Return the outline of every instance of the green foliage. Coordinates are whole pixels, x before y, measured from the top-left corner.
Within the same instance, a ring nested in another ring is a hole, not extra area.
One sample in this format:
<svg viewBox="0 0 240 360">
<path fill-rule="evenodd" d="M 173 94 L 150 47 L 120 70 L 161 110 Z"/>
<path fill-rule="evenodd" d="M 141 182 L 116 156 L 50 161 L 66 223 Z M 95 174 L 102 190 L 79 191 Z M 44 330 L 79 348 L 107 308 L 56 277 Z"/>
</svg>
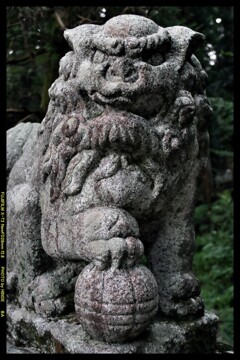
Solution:
<svg viewBox="0 0 240 360">
<path fill-rule="evenodd" d="M 233 158 L 233 102 L 219 97 L 211 98 L 210 99 L 213 110 L 213 115 L 209 124 L 210 142 L 211 159 L 212 159 L 213 168 L 226 167 L 226 162 L 231 163 Z"/>
<path fill-rule="evenodd" d="M 213 110 L 213 114 L 210 125 L 209 130 L 211 134 L 211 148 L 219 150 L 225 150 L 232 151 L 233 124 L 233 102 L 224 99 L 219 97 L 211 98 L 210 99 Z"/>
<path fill-rule="evenodd" d="M 220 326 L 218 340 L 228 344 L 233 345 L 233 203 L 230 190 L 226 190 L 220 194 L 218 199 L 209 206 L 204 204 L 199 205 L 195 210 L 196 238 L 196 253 L 194 259 L 194 265 L 193 270 L 199 279 L 202 286 L 202 296 L 205 302 L 206 308 L 213 311 L 219 316 L 220 322 Z"/>
</svg>

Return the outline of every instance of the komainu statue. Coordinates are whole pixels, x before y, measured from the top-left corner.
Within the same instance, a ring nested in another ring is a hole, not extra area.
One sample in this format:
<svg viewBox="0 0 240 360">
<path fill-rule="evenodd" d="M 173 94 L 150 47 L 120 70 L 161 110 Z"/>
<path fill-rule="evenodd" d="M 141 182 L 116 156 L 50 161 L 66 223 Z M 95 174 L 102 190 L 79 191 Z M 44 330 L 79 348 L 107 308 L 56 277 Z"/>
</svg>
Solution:
<svg viewBox="0 0 240 360">
<path fill-rule="evenodd" d="M 15 149 L 8 148 L 8 289 L 10 298 L 46 317 L 65 313 L 74 300 L 77 315 L 84 329 L 94 338 L 110 342 L 120 342 L 134 338 L 151 323 L 156 315 L 178 319 L 197 318 L 204 314 L 204 306 L 200 294 L 199 282 L 192 272 L 192 262 L 194 246 L 194 232 L 193 215 L 196 180 L 208 157 L 208 134 L 206 126 L 212 111 L 205 94 L 206 74 L 194 53 L 204 39 L 204 35 L 182 26 L 163 28 L 147 18 L 134 15 L 120 15 L 109 20 L 103 25 L 82 25 L 64 32 L 64 36 L 72 49 L 60 61 L 59 76 L 49 89 L 50 102 L 46 116 L 41 124 L 24 124 L 10 130 L 8 136 Z"/>
</svg>

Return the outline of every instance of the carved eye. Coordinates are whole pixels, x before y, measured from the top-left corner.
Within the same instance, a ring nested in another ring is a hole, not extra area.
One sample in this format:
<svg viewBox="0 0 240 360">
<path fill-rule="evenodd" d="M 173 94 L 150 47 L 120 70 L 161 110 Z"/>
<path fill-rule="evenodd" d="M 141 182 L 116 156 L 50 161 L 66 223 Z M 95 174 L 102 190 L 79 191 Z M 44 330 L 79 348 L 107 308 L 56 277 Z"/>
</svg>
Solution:
<svg viewBox="0 0 240 360">
<path fill-rule="evenodd" d="M 157 66 L 163 63 L 164 62 L 164 58 L 162 54 L 159 52 L 155 53 L 152 54 L 148 53 L 147 53 L 142 56 L 143 61 L 153 66 Z"/>
<path fill-rule="evenodd" d="M 102 52 L 98 50 L 97 50 L 94 55 L 93 60 L 94 63 L 101 63 L 107 59 L 107 55 Z"/>
</svg>

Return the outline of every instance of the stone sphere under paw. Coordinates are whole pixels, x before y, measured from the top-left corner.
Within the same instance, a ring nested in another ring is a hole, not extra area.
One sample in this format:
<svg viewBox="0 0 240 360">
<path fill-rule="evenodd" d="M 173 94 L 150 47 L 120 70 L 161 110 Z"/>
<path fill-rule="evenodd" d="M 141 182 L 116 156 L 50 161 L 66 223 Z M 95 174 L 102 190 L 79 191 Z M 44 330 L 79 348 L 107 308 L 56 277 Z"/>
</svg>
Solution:
<svg viewBox="0 0 240 360">
<path fill-rule="evenodd" d="M 89 333 L 92 338 L 109 342 L 123 342 L 134 338 L 142 332 L 153 321 L 158 309 L 158 293 L 156 280 L 150 271 L 145 266 L 141 265 L 126 269 L 115 269 L 101 270 L 92 264 L 88 264 L 80 274 L 76 283 L 75 292 L 75 307 L 78 318 L 86 332 Z"/>
</svg>

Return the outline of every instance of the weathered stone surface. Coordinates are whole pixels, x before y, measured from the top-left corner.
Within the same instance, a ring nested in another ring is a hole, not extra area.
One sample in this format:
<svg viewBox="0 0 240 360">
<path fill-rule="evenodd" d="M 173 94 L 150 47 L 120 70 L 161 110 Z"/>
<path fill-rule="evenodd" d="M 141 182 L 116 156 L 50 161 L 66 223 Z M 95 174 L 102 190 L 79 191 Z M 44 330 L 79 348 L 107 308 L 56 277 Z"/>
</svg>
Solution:
<svg viewBox="0 0 240 360">
<path fill-rule="evenodd" d="M 179 320 L 195 319 L 196 329 L 205 318 L 199 283 L 192 271 L 192 261 L 194 245 L 194 232 L 193 215 L 196 180 L 202 167 L 206 165 L 208 153 L 208 141 L 207 122 L 212 111 L 205 94 L 206 74 L 194 53 L 205 37 L 187 27 L 175 26 L 164 29 L 145 17 L 130 15 L 123 15 L 111 19 L 102 26 L 94 25 L 84 25 L 65 31 L 64 35 L 72 49 L 60 61 L 59 76 L 49 89 L 50 101 L 47 113 L 41 125 L 35 126 L 28 138 L 28 124 L 8 132 L 9 154 L 8 207 L 8 272 L 9 301 L 15 300 L 25 308 L 32 309 L 43 317 L 57 316 L 72 309 L 74 287 L 78 276 L 75 299 L 79 319 L 87 329 L 83 313 L 83 297 L 89 300 L 88 305 L 100 294 L 104 295 L 96 304 L 102 308 L 105 294 L 111 300 L 105 307 L 110 310 L 121 294 L 102 286 L 101 291 L 96 288 L 98 275 L 106 280 L 108 274 L 122 275 L 133 273 L 140 268 L 139 263 L 144 250 L 149 269 L 141 283 L 150 285 L 144 290 L 135 290 L 138 280 L 135 276 L 130 294 L 134 298 L 126 305 L 124 316 L 133 306 L 138 307 L 148 291 L 152 299 L 158 299 L 158 315 Z M 128 341 L 133 334 L 137 337 L 138 331 L 126 331 L 125 335 L 117 333 L 122 319 L 120 315 L 115 325 L 102 337 L 106 316 L 100 316 L 97 323 L 95 314 L 91 320 L 91 336 L 109 341 Z M 83 289 L 81 281 L 86 271 L 79 275 L 84 265 L 88 262 L 93 269 Z M 128 294 L 129 280 L 122 283 L 123 293 Z M 17 144 L 21 157 L 14 153 L 13 142 Z M 176 336 L 180 344 L 183 335 L 177 332 Z M 117 318 L 117 306 L 111 316 Z M 151 311 L 156 312 L 155 303 Z M 146 322 L 141 331 L 150 323 Z M 137 314 L 144 317 L 143 311 Z"/>
<path fill-rule="evenodd" d="M 218 324 L 218 319 L 213 313 L 206 312 L 204 316 L 191 321 L 172 321 L 155 319 L 153 323 L 139 336 L 134 340 L 122 344 L 118 343 L 112 344 L 108 344 L 103 341 L 94 340 L 84 331 L 76 318 L 74 312 L 61 319 L 56 320 L 43 318 L 33 312 L 17 308 L 12 304 L 8 311 L 8 332 L 11 333 L 11 338 L 16 341 L 22 352 L 25 346 L 28 353 L 31 346 L 31 352 L 42 353 L 65 353 L 82 354 L 80 353 L 93 354 L 124 354 L 143 353 L 147 354 L 156 353 L 215 353 L 215 340 Z"/>
<path fill-rule="evenodd" d="M 36 123 L 21 123 L 10 129 L 9 128 L 7 138 L 7 176 L 8 176 L 13 167 L 16 162 L 24 153 L 28 155 L 28 160 L 33 155 L 31 152 L 31 145 L 36 137 L 37 131 L 40 125 Z M 20 175 L 18 171 L 17 179 Z"/>
<path fill-rule="evenodd" d="M 36 162 L 37 154 L 37 135 L 41 124 L 22 123 L 7 132 L 7 169 L 10 173 L 7 185 L 7 204 L 7 289 L 8 300 L 14 301 L 20 305 L 29 308 L 34 308 L 38 313 L 52 316 L 74 309 L 73 295 L 76 279 L 85 263 L 83 262 L 77 262 L 67 263 L 63 261 L 57 262 L 50 258 L 43 249 L 41 239 L 41 212 L 38 189 L 33 182 L 33 178 L 37 169 L 38 162 Z"/>
<path fill-rule="evenodd" d="M 118 269 L 101 270 L 93 264 L 89 264 L 81 273 L 76 283 L 75 300 L 75 306 L 77 314 L 83 327 L 93 338 L 110 342 L 120 342 L 134 338 L 139 334 L 153 321 L 158 309 L 158 294 L 156 281 L 150 271 L 144 265 L 123 269 Z"/>
<path fill-rule="evenodd" d="M 17 346 L 13 343 L 12 339 L 7 339 L 6 346 L 6 353 L 9 354 L 19 354 L 40 353 L 36 348 L 32 347 L 25 347 Z"/>
</svg>

